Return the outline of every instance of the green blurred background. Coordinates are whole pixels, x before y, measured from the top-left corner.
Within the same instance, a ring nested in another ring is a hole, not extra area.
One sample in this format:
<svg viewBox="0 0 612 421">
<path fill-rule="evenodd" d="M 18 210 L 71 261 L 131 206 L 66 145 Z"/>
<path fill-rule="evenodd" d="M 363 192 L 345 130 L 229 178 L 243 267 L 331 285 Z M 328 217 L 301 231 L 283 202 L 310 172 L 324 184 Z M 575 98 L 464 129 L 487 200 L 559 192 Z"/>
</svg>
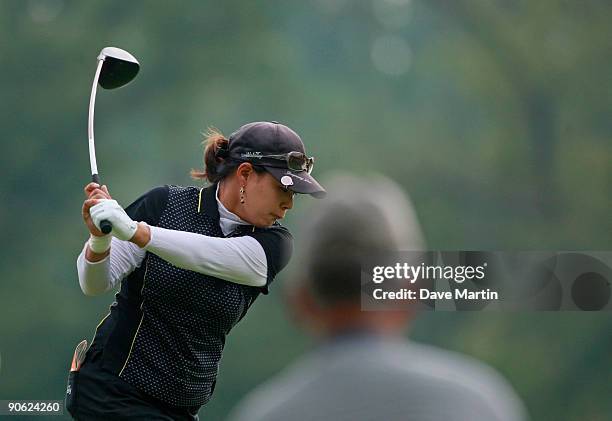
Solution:
<svg viewBox="0 0 612 421">
<path fill-rule="evenodd" d="M 605 250 L 611 247 L 612 135 L 612 1 L 395 0 L 219 1 L 122 1 L 4 0 L 0 4 L 0 36 L 1 220 L 3 237 L 0 291 L 0 399 L 63 399 L 70 358 L 79 339 L 90 338 L 113 299 L 112 293 L 91 299 L 79 290 L 75 261 L 88 234 L 79 216 L 89 169 L 86 136 L 87 107 L 98 51 L 109 44 L 131 51 L 142 63 L 141 73 L 131 85 L 116 91 L 99 90 L 96 111 L 96 138 L 99 170 L 114 197 L 125 206 L 149 188 L 162 184 L 192 185 L 187 172 L 201 165 L 201 133 L 211 124 L 228 134 L 246 121 L 278 120 L 298 130 L 316 161 L 315 176 L 337 169 L 358 173 L 381 172 L 398 181 L 412 196 L 430 249 L 535 250 Z M 422 315 L 411 328 L 411 338 L 474 355 L 502 371 L 523 398 L 534 420 L 612 420 L 612 320 L 609 313 L 542 313 L 527 314 L 437 313 Z M 270 296 L 262 297 L 229 337 L 214 398 L 200 413 L 203 419 L 221 420 L 247 391 L 285 366 L 314 344 L 290 323 L 283 307 L 282 286 L 291 270 L 278 278 Z M 299 248 L 299 214 L 317 203 L 304 196 L 285 224 L 294 231 Z"/>
</svg>

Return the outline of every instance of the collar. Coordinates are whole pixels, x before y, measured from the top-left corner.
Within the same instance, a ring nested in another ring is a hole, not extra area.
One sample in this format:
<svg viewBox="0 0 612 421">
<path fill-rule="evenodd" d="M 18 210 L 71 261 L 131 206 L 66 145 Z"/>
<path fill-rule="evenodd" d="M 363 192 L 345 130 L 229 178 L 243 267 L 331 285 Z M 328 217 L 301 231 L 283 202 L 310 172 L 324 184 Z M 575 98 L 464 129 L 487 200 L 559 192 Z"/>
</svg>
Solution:
<svg viewBox="0 0 612 421">
<path fill-rule="evenodd" d="M 220 217 L 216 199 L 216 191 L 218 183 L 216 183 L 208 187 L 200 189 L 200 196 L 199 200 L 202 211 L 215 220 L 218 221 Z"/>
<path fill-rule="evenodd" d="M 215 220 L 220 226 L 220 215 L 218 207 L 217 198 L 217 189 L 219 183 L 216 183 L 208 187 L 200 189 L 199 198 L 198 212 L 203 212 Z M 250 229 L 254 232 L 261 230 L 245 222 L 244 221 L 245 225 L 238 224 L 245 229 Z M 237 215 L 236 218 L 241 219 Z"/>
<path fill-rule="evenodd" d="M 252 225 L 247 222 L 241 219 L 239 216 L 228 210 L 220 200 L 219 197 L 219 193 L 220 183 L 217 183 L 217 186 L 215 190 L 215 198 L 217 202 L 220 218 L 224 218 L 238 225 Z"/>
<path fill-rule="evenodd" d="M 217 204 L 220 217 L 219 218 L 219 224 L 224 235 L 227 236 L 234 232 L 241 227 L 252 226 L 248 223 L 235 214 L 229 211 L 219 199 L 219 195 L 220 182 L 217 186 L 215 193 L 215 197 Z"/>
<path fill-rule="evenodd" d="M 218 205 L 223 206 L 221 202 L 217 200 L 217 193 L 219 182 L 212 185 L 201 189 L 199 195 L 198 213 L 203 212 L 212 218 L 218 223 L 220 223 L 220 215 Z M 229 211 L 226 211 L 237 218 L 241 222 L 235 222 L 243 227 L 247 227 L 254 232 L 275 228 L 281 225 L 277 220 L 271 227 L 262 228 L 258 228 L 248 223 Z"/>
</svg>

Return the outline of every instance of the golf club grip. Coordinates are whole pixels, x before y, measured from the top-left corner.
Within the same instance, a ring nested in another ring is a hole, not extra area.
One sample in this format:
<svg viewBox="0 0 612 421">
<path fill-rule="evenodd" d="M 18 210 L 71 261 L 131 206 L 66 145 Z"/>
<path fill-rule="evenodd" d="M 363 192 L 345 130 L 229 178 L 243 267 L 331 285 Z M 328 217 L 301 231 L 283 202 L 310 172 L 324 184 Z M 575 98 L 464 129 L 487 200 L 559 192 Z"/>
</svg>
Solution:
<svg viewBox="0 0 612 421">
<path fill-rule="evenodd" d="M 103 234 L 109 234 L 112 230 L 112 224 L 107 220 L 104 220 L 100 221 L 100 229 Z M 97 184 L 101 186 L 100 180 L 98 174 L 92 174 L 92 181 Z"/>
<path fill-rule="evenodd" d="M 109 234 L 112 230 L 112 224 L 107 220 L 103 220 L 101 221 L 100 222 L 100 228 L 101 232 L 105 234 Z"/>
</svg>

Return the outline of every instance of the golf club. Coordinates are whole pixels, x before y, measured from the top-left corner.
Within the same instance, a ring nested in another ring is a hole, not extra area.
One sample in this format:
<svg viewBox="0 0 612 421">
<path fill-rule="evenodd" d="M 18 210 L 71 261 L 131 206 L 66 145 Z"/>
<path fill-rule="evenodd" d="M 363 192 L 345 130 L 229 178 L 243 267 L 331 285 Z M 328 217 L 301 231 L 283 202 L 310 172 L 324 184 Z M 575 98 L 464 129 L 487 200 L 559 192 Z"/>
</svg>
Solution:
<svg viewBox="0 0 612 421">
<path fill-rule="evenodd" d="M 139 63 L 136 58 L 126 51 L 115 47 L 105 47 L 101 51 L 97 58 L 98 63 L 92 87 L 89 106 L 88 127 L 89 152 L 92 181 L 101 185 L 96 161 L 94 137 L 94 113 L 97 88 L 98 82 L 103 89 L 115 89 L 124 86 L 134 79 L 138 72 L 140 67 Z M 105 234 L 111 233 L 112 228 L 111 223 L 104 219 L 100 224 L 101 231 Z"/>
</svg>

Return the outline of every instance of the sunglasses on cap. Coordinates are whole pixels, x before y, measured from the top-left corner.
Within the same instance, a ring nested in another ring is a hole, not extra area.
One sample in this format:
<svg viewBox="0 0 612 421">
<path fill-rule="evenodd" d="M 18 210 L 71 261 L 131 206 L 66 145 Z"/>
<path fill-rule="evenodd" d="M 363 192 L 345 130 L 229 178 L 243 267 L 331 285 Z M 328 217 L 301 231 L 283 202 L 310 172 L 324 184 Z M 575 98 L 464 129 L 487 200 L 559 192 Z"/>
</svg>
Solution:
<svg viewBox="0 0 612 421">
<path fill-rule="evenodd" d="M 302 152 L 293 151 L 285 154 L 271 155 L 249 154 L 251 153 L 244 154 L 240 157 L 244 158 L 255 159 L 253 158 L 260 159 L 267 158 L 285 161 L 287 165 L 287 168 L 293 171 L 305 171 L 309 174 L 311 173 L 314 166 L 314 157 L 308 157 Z"/>
</svg>

